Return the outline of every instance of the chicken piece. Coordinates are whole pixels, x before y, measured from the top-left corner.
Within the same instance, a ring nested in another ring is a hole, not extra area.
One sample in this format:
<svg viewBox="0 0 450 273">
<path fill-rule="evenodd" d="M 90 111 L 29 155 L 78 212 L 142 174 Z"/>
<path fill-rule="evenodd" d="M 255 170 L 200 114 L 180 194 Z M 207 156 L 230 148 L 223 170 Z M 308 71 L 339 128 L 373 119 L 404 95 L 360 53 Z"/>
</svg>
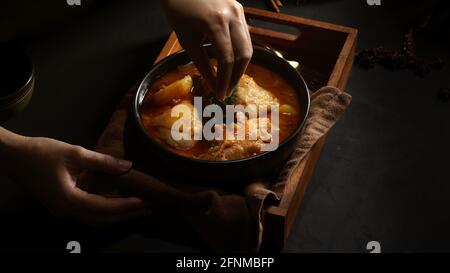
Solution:
<svg viewBox="0 0 450 273">
<path fill-rule="evenodd" d="M 228 139 L 215 141 L 213 146 L 209 149 L 207 153 L 200 155 L 199 158 L 205 160 L 234 160 L 249 157 L 257 154 L 261 152 L 262 146 L 266 143 L 271 141 L 272 133 L 267 131 L 271 129 L 270 119 L 266 118 L 253 118 L 255 119 L 246 120 L 245 123 L 233 123 L 231 127 L 234 131 L 235 140 Z M 244 139 L 240 139 L 238 135 L 238 130 L 241 130 L 245 128 L 244 135 Z M 268 130 L 265 130 L 259 125 L 266 124 L 265 126 Z M 226 130 L 225 125 L 222 125 L 224 131 Z M 256 130 L 253 132 L 250 130 Z"/>
<path fill-rule="evenodd" d="M 208 152 L 199 156 L 199 159 L 208 160 L 220 161 L 231 160 L 235 160 L 244 158 L 252 156 L 257 154 L 261 151 L 261 147 L 262 141 L 258 140 L 254 141 L 248 140 L 225 140 L 221 141 L 218 141 L 216 145 L 211 148 Z"/>
<path fill-rule="evenodd" d="M 253 139 L 255 138 L 264 142 L 270 142 L 272 139 L 272 133 L 276 133 L 271 131 L 273 129 L 272 126 L 271 120 L 269 118 L 265 117 L 266 118 L 257 118 L 249 119 L 246 123 L 245 125 L 247 129 L 247 133 L 246 138 L 251 140 L 251 133 L 256 134 Z M 256 130 L 253 133 L 252 130 Z"/>
<path fill-rule="evenodd" d="M 201 119 L 193 105 L 188 101 L 184 101 L 159 115 L 152 118 L 145 122 L 150 126 L 155 127 L 157 133 L 159 138 L 171 146 L 183 150 L 188 150 L 194 147 L 197 141 L 194 139 L 194 135 L 202 132 Z M 176 133 L 174 126 L 176 122 L 180 122 L 184 124 L 189 124 L 191 130 L 180 130 Z M 172 112 L 177 106 L 179 110 L 188 110 L 187 115 L 183 114 L 177 117 L 171 116 Z M 178 140 L 174 138 L 174 134 L 178 134 L 182 138 Z M 180 107 L 184 105 L 184 109 Z"/>
<path fill-rule="evenodd" d="M 247 106 L 248 105 L 255 105 L 259 107 L 269 107 L 272 105 L 279 105 L 278 99 L 270 92 L 261 87 L 255 82 L 253 78 L 249 76 L 244 74 L 241 78 L 237 87 L 235 97 L 236 95 L 236 100 L 234 104 Z"/>
</svg>

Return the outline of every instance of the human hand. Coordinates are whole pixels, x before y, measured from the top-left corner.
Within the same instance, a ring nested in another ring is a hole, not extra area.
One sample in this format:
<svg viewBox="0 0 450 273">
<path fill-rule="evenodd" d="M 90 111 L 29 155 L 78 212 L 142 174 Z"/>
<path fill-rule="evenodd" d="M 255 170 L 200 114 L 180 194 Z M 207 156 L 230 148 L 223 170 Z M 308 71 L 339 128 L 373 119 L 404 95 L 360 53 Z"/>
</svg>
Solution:
<svg viewBox="0 0 450 273">
<path fill-rule="evenodd" d="M 252 43 L 246 22 L 243 8 L 241 4 L 234 0 L 162 0 L 169 22 L 172 26 L 176 33 L 181 45 L 185 48 L 191 58 L 201 73 L 211 84 L 215 84 L 216 97 L 221 100 L 230 95 L 232 91 L 245 71 L 253 53 Z M 214 70 L 207 55 L 202 46 L 204 38 L 208 38 L 211 42 L 214 49 L 218 60 L 217 73 Z"/>
<path fill-rule="evenodd" d="M 10 154 L 11 162 L 16 162 L 10 165 L 10 174 L 14 180 L 19 182 L 33 196 L 40 201 L 56 216 L 73 219 L 85 224 L 96 226 L 104 226 L 148 215 L 150 212 L 145 203 L 140 199 L 132 197 L 128 198 L 108 198 L 98 195 L 89 193 L 79 188 L 80 176 L 83 171 L 91 171 L 105 173 L 113 175 L 120 175 L 126 173 L 131 167 L 131 162 L 117 159 L 113 157 L 88 150 L 81 147 L 46 138 L 27 138 L 21 137 L 20 144 Z"/>
</svg>

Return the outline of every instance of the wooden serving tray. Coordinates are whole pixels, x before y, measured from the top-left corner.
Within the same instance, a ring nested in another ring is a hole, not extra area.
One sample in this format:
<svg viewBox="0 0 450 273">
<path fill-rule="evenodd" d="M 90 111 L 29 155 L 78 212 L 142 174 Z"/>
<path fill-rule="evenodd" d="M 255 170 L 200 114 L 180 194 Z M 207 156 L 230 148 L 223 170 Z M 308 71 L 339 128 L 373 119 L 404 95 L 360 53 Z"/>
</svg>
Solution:
<svg viewBox="0 0 450 273">
<path fill-rule="evenodd" d="M 310 90 L 314 91 L 323 86 L 328 85 L 335 86 L 344 91 L 352 67 L 355 50 L 357 33 L 356 29 L 298 17 L 251 8 L 245 8 L 248 23 L 255 26 L 250 30 L 253 35 L 268 43 L 272 47 L 283 52 L 286 59 L 299 61 L 302 67 L 301 74 L 305 79 Z M 264 227 L 264 235 L 262 249 L 275 250 L 280 250 L 283 246 L 288 237 L 304 195 L 318 159 L 326 137 L 322 137 L 302 162 L 300 162 L 284 187 L 281 201 L 278 206 L 269 206 L 265 208 L 266 212 Z M 182 49 L 175 34 L 172 33 L 158 57 L 156 62 L 169 55 Z M 289 25 L 289 33 L 282 30 Z M 278 30 L 268 29 L 268 25 Z M 293 34 L 292 28 L 298 33 Z M 263 26 L 259 28 L 258 23 Z"/>
</svg>

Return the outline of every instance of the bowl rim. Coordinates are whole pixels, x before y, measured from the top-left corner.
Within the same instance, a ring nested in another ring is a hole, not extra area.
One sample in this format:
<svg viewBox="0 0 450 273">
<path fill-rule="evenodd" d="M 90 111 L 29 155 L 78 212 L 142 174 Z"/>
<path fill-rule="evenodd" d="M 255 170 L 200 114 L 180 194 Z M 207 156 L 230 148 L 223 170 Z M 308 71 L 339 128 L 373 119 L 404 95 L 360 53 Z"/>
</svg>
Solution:
<svg viewBox="0 0 450 273">
<path fill-rule="evenodd" d="M 162 150 L 182 160 L 186 160 L 192 162 L 204 164 L 232 164 L 256 159 L 267 155 L 276 151 L 291 141 L 300 134 L 304 127 L 309 115 L 310 111 L 311 98 L 308 89 L 306 82 L 298 70 L 292 67 L 288 62 L 288 61 L 278 56 L 269 50 L 259 46 L 253 45 L 253 49 L 264 52 L 264 54 L 269 54 L 273 57 L 278 59 L 297 74 L 304 89 L 305 90 L 307 102 L 305 114 L 301 122 L 291 134 L 282 142 L 278 146 L 276 150 L 270 151 L 265 151 L 252 156 L 239 159 L 229 160 L 207 160 L 189 157 L 181 155 L 165 147 L 164 147 L 150 136 L 143 125 L 141 116 L 139 111 L 140 103 L 140 96 L 139 95 L 142 91 L 144 85 L 152 72 L 158 69 L 170 60 L 170 59 L 175 58 L 180 55 L 187 54 L 186 50 L 183 49 L 165 57 L 151 67 L 150 70 L 141 81 L 134 95 L 132 106 L 133 107 L 132 112 L 133 118 L 139 129 L 146 137 L 146 140 L 151 142 Z M 211 44 L 204 44 L 203 47 L 207 48 L 211 47 Z M 148 89 L 143 91 L 148 92 Z"/>
<path fill-rule="evenodd" d="M 29 91 L 29 86 L 34 82 L 35 74 L 35 69 L 33 64 L 28 54 L 20 47 L 16 45 L 9 42 L 0 42 L 0 45 L 7 47 L 8 50 L 14 50 L 19 54 L 23 56 L 26 61 L 28 70 L 29 68 L 29 74 L 26 75 L 27 77 L 23 84 L 21 86 L 5 96 L 0 96 L 0 103 L 4 104 L 4 106 L 8 105 L 13 104 L 24 97 Z"/>
<path fill-rule="evenodd" d="M 13 108 L 17 105 L 21 103 L 22 103 L 22 101 L 26 100 L 26 98 L 34 93 L 35 78 L 32 76 L 25 86 L 20 90 L 21 92 L 16 94 L 16 96 L 12 97 L 2 97 L 0 100 L 0 111 L 2 111 Z M 5 99 L 6 103 L 3 103 L 2 99 Z"/>
</svg>

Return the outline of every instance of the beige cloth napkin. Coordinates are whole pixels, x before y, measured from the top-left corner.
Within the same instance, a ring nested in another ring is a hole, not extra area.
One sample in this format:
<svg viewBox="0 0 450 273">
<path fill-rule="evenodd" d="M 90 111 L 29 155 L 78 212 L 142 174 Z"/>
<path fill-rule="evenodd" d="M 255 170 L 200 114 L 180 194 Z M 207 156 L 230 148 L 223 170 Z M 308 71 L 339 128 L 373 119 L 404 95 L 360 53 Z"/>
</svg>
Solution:
<svg viewBox="0 0 450 273">
<path fill-rule="evenodd" d="M 206 188 L 184 183 L 161 181 L 151 176 L 152 170 L 141 172 L 134 170 L 120 177 L 108 177 L 108 187 L 114 186 L 121 195 L 129 195 L 141 197 L 147 200 L 151 209 L 155 213 L 169 217 L 175 217 L 195 231 L 211 250 L 218 252 L 257 252 L 261 244 L 263 229 L 264 206 L 269 203 L 276 204 L 280 198 L 275 192 L 280 192 L 286 182 L 311 148 L 335 123 L 351 102 L 351 96 L 333 87 L 324 87 L 312 94 L 312 99 L 309 116 L 303 132 L 299 137 L 296 148 L 280 174 L 275 184 L 271 185 L 263 179 L 252 181 L 239 192 L 228 192 L 221 189 Z M 124 143 L 124 129 L 126 124 L 132 96 L 136 89 L 132 89 L 127 94 L 98 141 L 97 151 L 113 155 L 124 159 L 127 154 Z M 88 181 L 94 181 L 98 186 L 99 176 L 90 175 L 87 183 L 92 191 L 104 191 Z"/>
</svg>

